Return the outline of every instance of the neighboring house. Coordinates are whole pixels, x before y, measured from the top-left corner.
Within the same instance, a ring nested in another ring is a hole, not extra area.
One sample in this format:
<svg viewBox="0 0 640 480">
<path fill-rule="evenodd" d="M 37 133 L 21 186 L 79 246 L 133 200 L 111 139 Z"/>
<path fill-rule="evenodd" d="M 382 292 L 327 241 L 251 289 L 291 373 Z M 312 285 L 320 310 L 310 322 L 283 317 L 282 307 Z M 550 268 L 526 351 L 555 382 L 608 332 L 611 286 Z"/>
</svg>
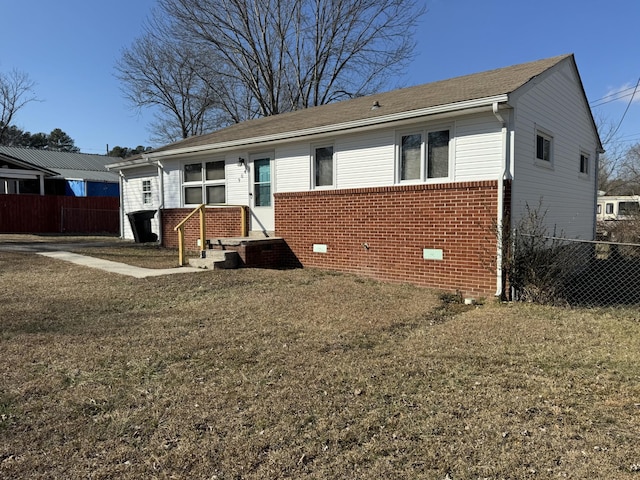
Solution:
<svg viewBox="0 0 640 480">
<path fill-rule="evenodd" d="M 108 156 L 0 146 L 0 193 L 19 194 L 60 195 L 82 197 L 93 197 L 98 196 L 119 197 L 119 180 L 117 174 L 107 170 L 106 165 L 115 159 Z"/>
<path fill-rule="evenodd" d="M 49 233 L 120 234 L 119 209 L 119 179 L 117 174 L 106 169 L 105 165 L 116 160 L 106 156 L 0 146 L 0 233 Z"/>
<path fill-rule="evenodd" d="M 592 240 L 595 234 L 597 161 L 602 147 L 572 54 L 533 62 L 240 123 L 206 135 L 190 138 L 108 166 L 121 174 L 123 236 L 134 238 L 124 214 L 144 209 L 157 211 L 151 225 L 165 246 L 176 246 L 174 226 L 199 204 L 206 203 L 207 239 L 241 235 L 240 223 L 245 211 L 250 235 L 278 236 L 287 243 L 280 264 L 319 267 L 460 292 L 471 297 L 500 294 L 505 287 L 501 266 L 501 252 L 495 226 L 510 228 L 530 208 L 542 207 L 549 227 L 557 226 L 567 236 Z M 189 250 L 197 250 L 197 224 L 186 232 Z M 270 245 L 261 255 L 273 255 Z M 248 265 L 260 262 L 244 258 Z"/>
</svg>

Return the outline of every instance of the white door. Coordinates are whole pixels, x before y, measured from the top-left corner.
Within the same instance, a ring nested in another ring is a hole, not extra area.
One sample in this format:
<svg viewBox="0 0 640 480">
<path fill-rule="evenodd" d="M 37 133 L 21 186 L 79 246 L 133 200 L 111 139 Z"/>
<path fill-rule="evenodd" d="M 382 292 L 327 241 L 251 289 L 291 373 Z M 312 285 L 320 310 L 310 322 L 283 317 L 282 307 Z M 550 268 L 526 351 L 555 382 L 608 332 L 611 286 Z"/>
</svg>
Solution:
<svg viewBox="0 0 640 480">
<path fill-rule="evenodd" d="M 249 166 L 251 178 L 250 185 L 250 230 L 254 232 L 260 232 L 266 234 L 275 230 L 273 199 L 273 154 L 256 154 L 250 156 Z"/>
</svg>

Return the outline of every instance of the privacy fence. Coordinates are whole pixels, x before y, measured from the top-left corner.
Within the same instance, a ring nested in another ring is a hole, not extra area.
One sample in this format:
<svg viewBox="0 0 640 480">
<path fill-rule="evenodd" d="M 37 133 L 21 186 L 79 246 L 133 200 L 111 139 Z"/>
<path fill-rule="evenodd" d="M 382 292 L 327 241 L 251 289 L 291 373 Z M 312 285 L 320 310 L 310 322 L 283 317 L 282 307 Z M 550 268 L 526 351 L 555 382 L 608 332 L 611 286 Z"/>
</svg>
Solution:
<svg viewBox="0 0 640 480">
<path fill-rule="evenodd" d="M 510 278 L 514 300 L 574 306 L 640 306 L 640 244 L 598 241 L 583 241 L 554 237 L 517 234 L 514 243 L 513 261 L 510 267 Z"/>
<path fill-rule="evenodd" d="M 45 195 L 0 195 L 0 233 L 32 233 L 39 234 L 43 233 L 74 234 L 119 234 L 119 199 L 115 197 L 76 197 Z"/>
</svg>

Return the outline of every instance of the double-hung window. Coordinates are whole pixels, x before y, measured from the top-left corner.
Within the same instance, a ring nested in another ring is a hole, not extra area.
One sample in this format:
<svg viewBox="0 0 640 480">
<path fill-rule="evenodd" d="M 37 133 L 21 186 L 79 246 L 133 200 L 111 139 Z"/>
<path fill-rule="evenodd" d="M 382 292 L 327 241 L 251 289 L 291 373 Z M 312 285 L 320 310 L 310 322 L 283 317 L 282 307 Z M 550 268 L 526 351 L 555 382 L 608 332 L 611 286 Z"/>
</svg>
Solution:
<svg viewBox="0 0 640 480">
<path fill-rule="evenodd" d="M 185 164 L 183 168 L 183 182 L 184 204 L 187 205 L 211 204 L 220 204 L 226 202 L 225 180 L 225 164 L 224 160 L 215 160 Z"/>
<path fill-rule="evenodd" d="M 445 178 L 449 177 L 449 159 L 450 129 L 430 130 L 412 132 L 399 136 L 399 163 L 398 168 L 400 181 L 415 181 Z"/>
<path fill-rule="evenodd" d="M 143 180 L 142 183 L 143 205 L 146 206 L 151 206 L 153 203 L 152 199 L 151 180 Z"/>
<path fill-rule="evenodd" d="M 334 148 L 332 145 L 314 146 L 313 153 L 314 187 L 330 187 L 334 185 Z"/>
</svg>

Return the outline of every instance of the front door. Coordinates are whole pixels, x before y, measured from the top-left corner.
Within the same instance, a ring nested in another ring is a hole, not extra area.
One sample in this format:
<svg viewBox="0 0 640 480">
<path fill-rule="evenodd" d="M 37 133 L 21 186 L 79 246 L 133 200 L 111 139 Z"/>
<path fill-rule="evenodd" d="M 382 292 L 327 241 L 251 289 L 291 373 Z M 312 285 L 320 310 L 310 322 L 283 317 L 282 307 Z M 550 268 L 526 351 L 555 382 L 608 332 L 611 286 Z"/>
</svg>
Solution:
<svg viewBox="0 0 640 480">
<path fill-rule="evenodd" d="M 269 154 L 257 154 L 250 156 L 250 164 L 249 166 L 251 174 L 250 191 L 250 230 L 253 232 L 260 232 L 266 234 L 275 230 L 274 220 L 273 197 L 273 177 L 272 173 L 273 165 L 273 155 Z"/>
</svg>

